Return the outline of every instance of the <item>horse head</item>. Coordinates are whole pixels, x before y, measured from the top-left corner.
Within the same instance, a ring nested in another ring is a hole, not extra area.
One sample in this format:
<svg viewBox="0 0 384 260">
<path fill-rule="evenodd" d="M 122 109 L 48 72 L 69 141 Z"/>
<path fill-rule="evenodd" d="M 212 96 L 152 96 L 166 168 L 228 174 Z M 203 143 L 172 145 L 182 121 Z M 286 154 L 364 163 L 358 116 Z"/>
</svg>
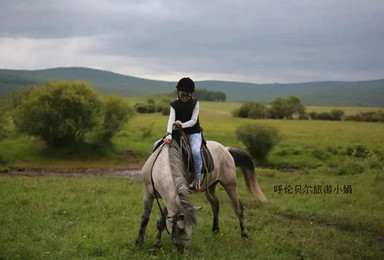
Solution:
<svg viewBox="0 0 384 260">
<path fill-rule="evenodd" d="M 190 246 L 192 235 L 192 231 L 193 225 L 196 223 L 190 223 L 192 222 L 186 220 L 186 215 L 185 217 L 184 213 L 180 213 L 173 216 L 168 217 L 167 225 L 169 230 L 171 231 L 170 233 L 173 244 L 177 247 L 178 251 L 182 252 L 182 251 Z"/>
</svg>

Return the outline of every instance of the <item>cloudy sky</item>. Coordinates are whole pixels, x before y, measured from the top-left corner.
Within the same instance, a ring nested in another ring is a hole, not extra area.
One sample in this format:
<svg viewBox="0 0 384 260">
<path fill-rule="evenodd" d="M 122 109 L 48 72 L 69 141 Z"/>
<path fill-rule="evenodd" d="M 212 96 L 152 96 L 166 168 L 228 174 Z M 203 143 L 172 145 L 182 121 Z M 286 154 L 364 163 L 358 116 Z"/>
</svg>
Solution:
<svg viewBox="0 0 384 260">
<path fill-rule="evenodd" d="M 144 78 L 176 81 L 183 76 L 189 76 L 196 80 L 216 79 L 261 83 L 282 83 L 331 80 L 364 80 L 384 78 L 384 1 L 378 0 L 184 0 L 0 0 L 0 69 L 38 69 L 76 66 L 96 68 Z"/>
</svg>

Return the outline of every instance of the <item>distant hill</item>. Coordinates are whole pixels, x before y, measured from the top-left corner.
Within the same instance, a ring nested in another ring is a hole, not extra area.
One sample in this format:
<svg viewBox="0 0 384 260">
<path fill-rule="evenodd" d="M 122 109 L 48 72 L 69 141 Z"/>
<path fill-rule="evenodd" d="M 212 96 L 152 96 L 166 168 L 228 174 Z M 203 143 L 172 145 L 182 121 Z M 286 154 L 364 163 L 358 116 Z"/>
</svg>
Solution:
<svg viewBox="0 0 384 260">
<path fill-rule="evenodd" d="M 204 88 L 213 91 L 221 91 L 225 93 L 228 101 L 256 101 L 267 103 L 277 97 L 293 95 L 299 96 L 305 105 L 360 106 L 359 105 L 384 107 L 384 79 L 379 80 L 352 82 L 344 82 L 332 81 L 286 84 L 260 84 L 222 81 L 204 81 L 196 82 L 197 88 Z M 57 68 L 42 70 L 26 71 L 28 70 L 0 70 L 0 94 L 32 85 L 43 84 L 49 80 L 55 81 L 60 79 L 75 80 L 79 79 L 87 81 L 93 84 L 93 86 L 101 92 L 107 94 L 121 94 L 129 96 L 159 93 L 167 93 L 175 90 L 176 81 L 172 82 L 151 80 L 128 76 L 106 71 L 84 68 L 74 68 Z"/>
</svg>

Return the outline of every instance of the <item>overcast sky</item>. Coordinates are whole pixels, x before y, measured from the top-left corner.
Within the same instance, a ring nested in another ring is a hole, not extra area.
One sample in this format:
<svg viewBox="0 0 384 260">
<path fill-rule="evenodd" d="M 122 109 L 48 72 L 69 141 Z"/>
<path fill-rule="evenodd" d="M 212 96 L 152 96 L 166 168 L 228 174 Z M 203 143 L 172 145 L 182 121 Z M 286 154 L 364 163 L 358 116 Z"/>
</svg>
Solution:
<svg viewBox="0 0 384 260">
<path fill-rule="evenodd" d="M 282 83 L 333 80 L 364 80 L 384 78 L 384 0 L 192 0 L 20 0 L 0 0 L 0 69 L 39 69 L 76 66 L 96 68 L 144 78 L 177 81 L 180 77 L 189 76 L 196 80 L 226 80 L 259 83 Z"/>
</svg>

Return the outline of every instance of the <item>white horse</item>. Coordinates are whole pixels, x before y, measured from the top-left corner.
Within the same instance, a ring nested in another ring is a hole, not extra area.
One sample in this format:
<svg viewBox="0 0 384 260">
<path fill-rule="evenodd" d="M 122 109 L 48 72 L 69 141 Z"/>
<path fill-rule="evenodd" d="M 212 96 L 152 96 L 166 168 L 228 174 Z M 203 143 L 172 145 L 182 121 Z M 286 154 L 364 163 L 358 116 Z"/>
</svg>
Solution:
<svg viewBox="0 0 384 260">
<path fill-rule="evenodd" d="M 173 244 L 181 251 L 190 246 L 193 225 L 197 224 L 196 210 L 192 205 L 188 197 L 189 192 L 186 169 L 179 146 L 173 141 L 170 145 L 164 145 L 157 149 L 148 159 L 142 169 L 142 176 L 144 184 L 143 191 L 143 211 L 141 219 L 141 224 L 137 240 L 135 245 L 142 245 L 144 238 L 144 234 L 155 198 L 162 198 L 165 205 L 157 222 L 157 228 L 158 230 L 155 245 L 155 250 L 161 249 L 161 235 L 165 227 L 171 237 Z M 214 169 L 211 173 L 206 174 L 201 185 L 202 189 L 211 205 L 213 213 L 213 222 L 212 233 L 219 233 L 219 221 L 218 217 L 219 209 L 219 202 L 215 194 L 216 185 L 220 183 L 226 191 L 233 204 L 235 212 L 240 222 L 241 234 L 242 237 L 247 237 L 247 230 L 244 221 L 244 215 L 242 205 L 239 198 L 237 190 L 236 166 L 240 167 L 244 173 L 246 185 L 249 191 L 261 201 L 267 201 L 259 187 L 254 172 L 255 167 L 249 154 L 241 149 L 232 147 L 225 147 L 218 142 L 208 141 L 207 145 L 212 155 L 214 163 Z"/>
</svg>

